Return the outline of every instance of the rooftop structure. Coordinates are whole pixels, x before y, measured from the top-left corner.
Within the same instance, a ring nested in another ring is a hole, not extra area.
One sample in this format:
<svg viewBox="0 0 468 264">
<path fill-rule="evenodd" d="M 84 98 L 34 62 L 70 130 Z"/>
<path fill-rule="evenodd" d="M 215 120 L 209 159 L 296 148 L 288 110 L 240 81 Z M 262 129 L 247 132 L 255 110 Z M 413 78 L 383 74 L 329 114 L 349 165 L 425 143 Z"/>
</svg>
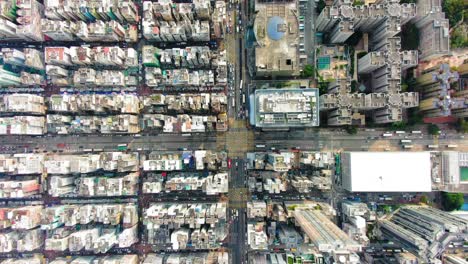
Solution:
<svg viewBox="0 0 468 264">
<path fill-rule="evenodd" d="M 441 64 L 439 69 L 434 69 L 432 72 L 426 73 L 417 78 L 418 85 L 422 95 L 422 99 L 420 105 L 420 109 L 424 114 L 425 118 L 424 121 L 430 123 L 436 123 L 440 120 L 447 120 L 439 117 L 450 117 L 454 118 L 467 116 L 468 110 L 468 101 L 463 91 L 456 93 L 451 87 L 451 85 L 459 80 L 459 73 L 451 70 L 448 64 Z"/>
<path fill-rule="evenodd" d="M 45 121 L 45 117 L 33 116 L 16 116 L 14 117 L 4 117 L 0 118 L 0 135 L 42 135 L 46 132 Z"/>
<path fill-rule="evenodd" d="M 39 1 L 33 0 L 29 0 L 25 1 L 14 2 L 6 1 L 0 2 L 0 9 L 4 15 L 0 19 L 0 39 L 7 40 L 18 40 L 40 42 L 44 40 L 44 38 L 41 29 L 41 19 L 44 7 Z"/>
<path fill-rule="evenodd" d="M 319 125 L 319 114 L 318 89 L 266 89 L 256 90 L 250 101 L 250 123 L 257 127 L 266 129 L 271 128 L 296 127 L 310 127 Z"/>
<path fill-rule="evenodd" d="M 161 130 L 166 133 L 182 133 L 215 131 L 227 131 L 228 127 L 227 119 L 227 115 L 223 113 L 216 116 L 207 116 L 189 115 L 183 114 L 175 116 L 164 115 L 160 114 L 146 114 L 142 116 L 141 122 L 141 130 Z"/>
<path fill-rule="evenodd" d="M 161 245 L 172 244 L 172 249 L 176 250 L 193 248 L 196 249 L 212 249 L 220 247 L 220 241 L 224 240 L 227 234 L 226 223 L 226 212 L 227 208 L 225 203 L 186 203 L 182 204 L 164 203 L 151 204 L 147 209 L 146 207 L 143 213 L 143 223 L 145 231 L 147 234 L 147 243 L 155 245 Z M 192 244 L 188 244 L 188 237 L 191 237 Z"/>
<path fill-rule="evenodd" d="M 35 255 L 31 257 L 15 258 L 9 258 L 3 259 L 0 263 L 5 264 L 41 264 L 42 262 L 42 256 L 38 255 Z"/>
<path fill-rule="evenodd" d="M 369 32 L 373 32 L 373 41 L 378 42 L 385 38 L 390 38 L 396 36 L 401 30 L 401 25 L 403 25 L 417 15 L 416 4 L 399 4 L 398 1 L 390 0 L 379 1 L 379 3 L 355 6 L 352 5 L 354 1 L 342 0 L 334 1 L 334 5 L 324 8 L 316 21 L 316 30 L 320 32 L 331 32 L 331 43 L 343 43 L 356 31 Z"/>
<path fill-rule="evenodd" d="M 305 233 L 310 240 L 311 244 L 316 247 L 318 251 L 324 254 L 328 254 L 343 263 L 359 263 L 359 258 L 355 253 L 361 251 L 361 246 L 350 238 L 337 226 L 319 210 L 299 209 L 296 208 L 293 213 L 296 223 Z"/>
<path fill-rule="evenodd" d="M 91 264 L 95 262 L 109 264 L 114 263 L 139 264 L 139 257 L 136 255 L 108 255 L 106 256 L 80 256 L 60 257 L 53 259 L 48 259 L 50 264 Z M 35 262 L 31 264 L 36 264 Z"/>
<path fill-rule="evenodd" d="M 267 205 L 265 201 L 251 201 L 247 203 L 247 218 L 262 218 L 267 217 Z"/>
<path fill-rule="evenodd" d="M 155 93 L 143 98 L 143 106 L 145 111 L 150 112 L 159 112 L 168 111 L 189 113 L 192 112 L 202 112 L 223 113 L 227 112 L 227 95 L 223 93 L 211 93 L 187 94 L 167 95 Z"/>
<path fill-rule="evenodd" d="M 33 229 L 31 230 L 11 230 L 4 233 L 0 233 L 0 253 L 4 253 L 17 252 L 19 253 L 30 252 L 40 249 L 43 244 L 43 232 L 39 229 Z"/>
<path fill-rule="evenodd" d="M 267 224 L 264 222 L 256 222 L 252 223 L 247 224 L 247 242 L 251 249 L 256 250 L 267 250 L 268 248 L 268 240 L 265 225 Z"/>
<path fill-rule="evenodd" d="M 126 248 L 138 242 L 137 230 L 138 216 L 137 208 L 135 204 L 82 204 L 78 205 L 61 205 L 53 207 L 47 207 L 43 219 L 42 229 L 53 229 L 48 232 L 45 241 L 45 250 L 74 252 L 83 250 L 92 251 L 96 254 L 101 253 L 105 253 L 114 247 L 121 248 Z M 64 228 L 60 226 L 73 227 L 77 225 L 87 225 L 82 228 Z M 91 226 L 87 224 L 93 223 Z"/>
<path fill-rule="evenodd" d="M 42 174 L 44 166 L 44 155 L 40 154 L 28 153 L 20 153 L 22 154 L 7 155 L 9 154 L 0 155 L 0 173 L 8 175 L 17 175 L 38 174 Z"/>
<path fill-rule="evenodd" d="M 13 199 L 31 197 L 35 196 L 41 192 L 41 185 L 38 178 L 27 180 L 26 179 L 12 180 L 0 180 L 0 199 Z"/>
<path fill-rule="evenodd" d="M 33 114 L 44 115 L 46 110 L 44 100 L 45 99 L 41 96 L 30 94 L 9 94 L 0 96 L 0 113 L 5 114 L 11 113 L 20 114 Z"/>
<path fill-rule="evenodd" d="M 143 2 L 143 13 L 142 28 L 144 38 L 160 42 L 174 42 L 197 41 L 210 41 L 210 26 L 208 21 L 211 17 L 212 8 L 210 1 L 203 0 L 195 1 L 193 5 L 186 3 L 174 3 L 170 0 L 156 2 L 146 1 Z"/>
<path fill-rule="evenodd" d="M 299 75 L 300 71 L 298 47 L 298 39 L 299 39 L 296 1 L 285 2 L 277 1 L 273 4 L 256 0 L 255 3 L 255 20 L 253 29 L 255 37 L 255 61 L 250 63 L 255 66 L 255 72 L 256 76 L 295 76 Z"/>
<path fill-rule="evenodd" d="M 459 192 L 466 193 L 468 190 L 468 153 L 466 152 L 446 151 L 441 153 L 442 186 L 442 190 L 450 192 Z"/>
<path fill-rule="evenodd" d="M 221 193 L 228 193 L 228 173 L 221 173 L 211 174 L 205 177 L 204 177 L 199 173 L 181 172 L 167 175 L 163 177 L 161 174 L 152 175 L 145 180 L 142 187 L 143 193 L 160 193 L 164 191 L 168 192 L 179 191 L 185 192 L 201 190 L 208 195 L 217 195 Z"/>
<path fill-rule="evenodd" d="M 331 43 L 343 43 L 356 31 L 371 33 L 372 51 L 357 61 L 357 74 L 370 74 L 371 79 L 370 84 L 372 93 L 351 93 L 351 77 L 332 78 L 328 85 L 328 94 L 321 95 L 320 102 L 320 110 L 328 112 L 328 125 L 338 126 L 343 125 L 365 125 L 365 116 L 359 112 L 372 110 L 372 116 L 375 123 L 389 123 L 401 121 L 403 116 L 402 109 L 418 106 L 419 98 L 417 93 L 401 92 L 401 71 L 418 64 L 418 55 L 416 51 L 401 51 L 401 39 L 395 36 L 401 31 L 401 26 L 411 19 L 416 15 L 416 4 L 400 4 L 394 0 L 379 1 L 382 3 L 356 6 L 352 6 L 353 1 L 344 1 L 340 0 L 330 7 L 325 7 L 317 20 L 316 27 L 319 32 L 331 32 Z"/>
<path fill-rule="evenodd" d="M 65 175 L 67 176 L 48 176 L 49 186 L 48 193 L 53 197 L 105 197 L 128 196 L 136 196 L 138 193 L 138 186 L 139 174 L 135 172 L 125 175 L 112 177 L 104 176 L 100 177 L 92 176 L 86 177 Z"/>
<path fill-rule="evenodd" d="M 206 169 L 211 170 L 216 170 L 227 167 L 227 156 L 225 152 L 216 152 L 201 150 L 196 151 L 172 152 L 151 152 L 146 160 L 143 160 L 143 171 L 175 171 L 191 169 L 202 170 Z"/>
<path fill-rule="evenodd" d="M 442 0 L 419 0 L 417 3 L 417 13 L 414 22 L 419 31 L 419 49 L 421 52 L 420 60 L 430 60 L 441 56 L 450 55 L 449 19 L 445 18 L 445 13 L 442 12 Z"/>
<path fill-rule="evenodd" d="M 189 253 L 175 253 L 163 255 L 159 254 L 148 254 L 144 259 L 142 264 L 164 264 L 187 263 L 206 263 L 229 264 L 229 254 L 226 252 L 191 252 Z"/>
<path fill-rule="evenodd" d="M 0 229 L 5 229 L 10 228 L 16 230 L 25 230 L 32 229 L 40 225 L 41 219 L 41 214 L 43 209 L 42 206 L 23 206 L 25 207 L 9 208 L 0 208 Z"/>
<path fill-rule="evenodd" d="M 139 120 L 138 116 L 125 114 L 121 115 L 101 116 L 72 116 L 49 114 L 47 117 L 47 130 L 49 133 L 60 134 L 72 134 L 83 133 L 88 134 L 92 133 L 113 134 L 134 134 L 140 132 Z"/>
<path fill-rule="evenodd" d="M 59 95 L 53 95 L 48 98 L 48 112 L 63 113 L 98 113 L 109 114 L 113 113 L 132 114 L 138 114 L 141 109 L 141 105 L 139 97 L 133 94 L 112 94 L 108 95 L 100 94 L 61 94 Z"/>
<path fill-rule="evenodd" d="M 388 219 L 379 221 L 380 230 L 385 238 L 400 244 L 410 251 L 416 253 L 420 257 L 426 261 L 430 261 L 434 258 L 440 256 L 451 241 L 457 239 L 457 236 L 467 232 L 468 228 L 468 221 L 431 207 L 421 206 L 406 206 L 401 208 Z"/>
<path fill-rule="evenodd" d="M 431 161 L 429 152 L 345 152 L 341 154 L 342 184 L 343 188 L 351 192 L 429 192 L 432 190 L 431 179 Z"/>
<path fill-rule="evenodd" d="M 28 86 L 36 86 L 45 84 L 45 80 L 43 72 L 45 68 L 44 63 L 43 54 L 40 50 L 29 48 L 20 49 L 6 48 L 2 48 L 0 51 L 0 86 L 17 86 L 21 85 Z"/>
</svg>

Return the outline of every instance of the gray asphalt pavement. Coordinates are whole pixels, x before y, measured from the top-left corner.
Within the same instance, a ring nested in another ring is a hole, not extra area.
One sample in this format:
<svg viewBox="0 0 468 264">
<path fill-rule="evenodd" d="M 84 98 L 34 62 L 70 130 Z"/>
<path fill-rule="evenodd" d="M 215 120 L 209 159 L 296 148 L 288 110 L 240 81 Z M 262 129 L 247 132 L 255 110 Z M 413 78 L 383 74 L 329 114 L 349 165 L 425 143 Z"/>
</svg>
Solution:
<svg viewBox="0 0 468 264">
<path fill-rule="evenodd" d="M 447 149 L 447 145 L 452 144 L 458 145 L 458 149 L 464 150 L 468 149 L 468 140 L 459 135 L 453 134 L 448 134 L 436 139 L 430 135 L 417 135 L 409 133 L 399 136 L 394 136 L 387 138 L 382 137 L 382 132 L 378 131 L 372 132 L 363 132 L 356 135 L 349 135 L 342 131 L 318 130 L 310 131 L 280 132 L 256 132 L 252 150 L 257 145 L 266 145 L 261 150 L 272 148 L 281 149 L 299 148 L 303 150 L 342 150 L 349 151 L 370 150 L 383 151 L 389 149 L 393 151 L 402 149 L 401 139 L 410 139 L 415 150 L 427 150 L 427 145 L 438 145 L 440 150 Z M 224 149 L 225 135 L 219 135 L 215 133 L 201 133 L 197 134 L 165 134 L 137 137 L 130 135 L 74 135 L 34 137 L 28 136 L 0 136 L 0 151 L 11 150 L 11 152 L 28 152 L 37 149 L 50 151 L 61 149 L 58 144 L 65 143 L 65 150 L 72 152 L 82 149 L 91 149 L 116 150 L 119 144 L 128 144 L 129 149 L 136 150 L 176 150 L 181 148 L 194 149 Z"/>
</svg>

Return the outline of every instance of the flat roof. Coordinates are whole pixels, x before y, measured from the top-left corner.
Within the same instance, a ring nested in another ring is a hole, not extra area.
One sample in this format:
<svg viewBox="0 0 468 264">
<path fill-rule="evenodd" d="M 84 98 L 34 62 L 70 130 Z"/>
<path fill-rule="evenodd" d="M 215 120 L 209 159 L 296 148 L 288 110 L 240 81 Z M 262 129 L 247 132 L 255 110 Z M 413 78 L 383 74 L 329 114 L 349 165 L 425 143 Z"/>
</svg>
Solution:
<svg viewBox="0 0 468 264">
<path fill-rule="evenodd" d="M 319 91 L 315 88 L 299 89 L 290 88 L 288 89 L 257 89 L 251 97 L 250 104 L 251 124 L 260 127 L 278 128 L 283 127 L 310 127 L 319 125 Z"/>
<path fill-rule="evenodd" d="M 348 152 L 349 156 L 349 169 L 350 175 L 346 175 L 351 178 L 345 188 L 353 192 L 429 192 L 432 190 L 430 152 Z"/>
</svg>

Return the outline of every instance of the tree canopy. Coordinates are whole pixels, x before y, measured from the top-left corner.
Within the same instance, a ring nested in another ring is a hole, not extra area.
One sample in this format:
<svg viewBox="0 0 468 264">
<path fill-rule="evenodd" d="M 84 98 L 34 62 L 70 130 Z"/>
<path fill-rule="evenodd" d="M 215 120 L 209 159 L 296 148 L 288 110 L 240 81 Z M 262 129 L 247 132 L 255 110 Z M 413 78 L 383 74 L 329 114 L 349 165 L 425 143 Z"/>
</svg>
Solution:
<svg viewBox="0 0 468 264">
<path fill-rule="evenodd" d="M 463 133 L 468 133 L 468 122 L 463 118 L 459 118 L 457 124 L 457 128 L 458 132 Z"/>
<path fill-rule="evenodd" d="M 351 125 L 346 127 L 346 131 L 347 133 L 352 135 L 357 134 L 358 131 L 356 126 L 353 126 Z"/>
<path fill-rule="evenodd" d="M 314 66 L 313 66 L 309 64 L 305 65 L 302 72 L 302 76 L 305 77 L 312 77 L 314 72 Z"/>
<path fill-rule="evenodd" d="M 444 11 L 447 18 L 449 19 L 450 27 L 452 27 L 455 25 L 465 17 L 468 13 L 468 11 L 465 7 L 465 0 L 444 0 L 443 3 L 443 11 Z"/>
<path fill-rule="evenodd" d="M 464 202 L 464 197 L 462 193 L 452 193 L 442 192 L 442 205 L 444 210 L 449 211 L 457 210 L 461 208 L 463 206 Z"/>
<path fill-rule="evenodd" d="M 437 125 L 433 124 L 429 124 L 428 127 L 428 131 L 430 135 L 439 135 L 440 131 L 440 129 Z"/>
</svg>

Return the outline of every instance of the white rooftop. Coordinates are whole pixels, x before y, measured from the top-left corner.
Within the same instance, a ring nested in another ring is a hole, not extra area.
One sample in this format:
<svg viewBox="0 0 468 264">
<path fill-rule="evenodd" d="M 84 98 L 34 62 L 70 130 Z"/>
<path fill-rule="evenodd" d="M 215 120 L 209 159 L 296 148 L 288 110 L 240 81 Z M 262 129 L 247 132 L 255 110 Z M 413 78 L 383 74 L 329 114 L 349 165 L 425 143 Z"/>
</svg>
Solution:
<svg viewBox="0 0 468 264">
<path fill-rule="evenodd" d="M 344 154 L 343 159 L 343 187 L 352 192 L 431 192 L 431 165 L 429 152 L 349 152 Z"/>
</svg>

